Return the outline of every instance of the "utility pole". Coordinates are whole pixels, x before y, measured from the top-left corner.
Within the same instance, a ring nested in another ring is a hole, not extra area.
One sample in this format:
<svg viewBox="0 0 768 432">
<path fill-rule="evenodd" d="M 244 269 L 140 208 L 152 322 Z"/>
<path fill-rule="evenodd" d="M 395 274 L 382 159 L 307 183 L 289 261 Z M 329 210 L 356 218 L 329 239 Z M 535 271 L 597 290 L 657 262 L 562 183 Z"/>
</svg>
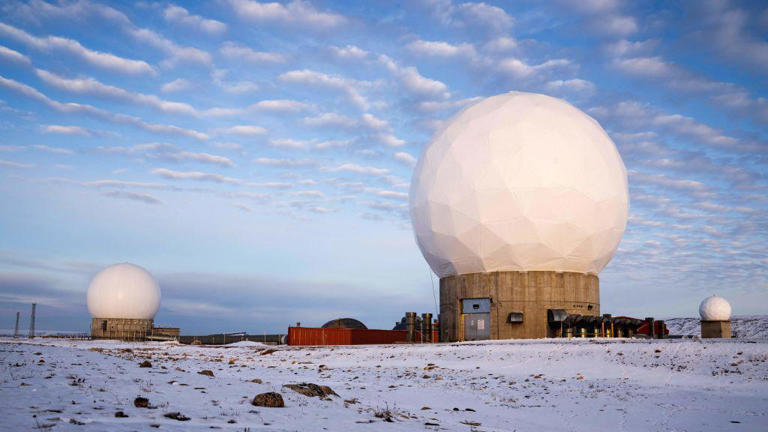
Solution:
<svg viewBox="0 0 768 432">
<path fill-rule="evenodd" d="M 35 319 L 36 303 L 32 303 L 31 313 L 31 317 L 29 334 L 29 338 L 31 339 L 35 337 Z"/>
<path fill-rule="evenodd" d="M 18 330 L 19 326 L 20 312 L 16 311 L 16 316 L 14 332 L 13 338 L 18 338 Z"/>
</svg>

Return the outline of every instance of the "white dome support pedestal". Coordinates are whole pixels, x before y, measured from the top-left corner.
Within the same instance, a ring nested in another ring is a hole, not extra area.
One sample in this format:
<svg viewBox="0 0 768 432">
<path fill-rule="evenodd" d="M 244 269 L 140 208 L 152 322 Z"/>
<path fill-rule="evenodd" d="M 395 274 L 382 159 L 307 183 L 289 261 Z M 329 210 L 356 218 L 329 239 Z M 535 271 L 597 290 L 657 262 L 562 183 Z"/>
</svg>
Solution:
<svg viewBox="0 0 768 432">
<path fill-rule="evenodd" d="M 730 305 L 724 298 L 714 295 L 703 300 L 699 308 L 701 319 L 701 338 L 731 338 L 731 323 L 730 319 L 732 310 Z"/>
<path fill-rule="evenodd" d="M 442 341 L 457 341 L 481 339 L 478 335 L 468 334 L 476 331 L 477 323 L 469 322 L 486 314 L 487 320 L 482 325 L 488 339 L 506 339 L 560 337 L 558 330 L 548 324 L 548 310 L 564 310 L 567 314 L 600 316 L 599 281 L 597 276 L 572 272 L 537 271 L 525 272 L 506 271 L 504 272 L 478 273 L 440 278 L 440 329 Z M 467 310 L 465 303 L 472 303 L 472 299 L 490 299 L 488 312 Z"/>
<path fill-rule="evenodd" d="M 154 323 L 153 319 L 137 319 L 115 318 L 92 318 L 91 329 L 91 338 L 96 339 L 114 339 L 130 341 L 141 341 L 146 340 L 147 336 L 152 335 L 153 331 Z"/>
<path fill-rule="evenodd" d="M 731 338 L 731 321 L 707 321 L 701 320 L 701 338 Z"/>
<path fill-rule="evenodd" d="M 565 101 L 540 94 L 512 92 L 487 98 L 463 110 L 451 120 L 424 149 L 414 170 L 410 193 L 410 212 L 417 244 L 431 268 L 440 278 L 440 327 L 442 341 L 549 337 L 562 335 L 564 317 L 578 314 L 596 321 L 600 314 L 598 274 L 610 261 L 617 249 L 626 225 L 629 203 L 626 169 L 613 142 L 597 122 Z"/>
</svg>

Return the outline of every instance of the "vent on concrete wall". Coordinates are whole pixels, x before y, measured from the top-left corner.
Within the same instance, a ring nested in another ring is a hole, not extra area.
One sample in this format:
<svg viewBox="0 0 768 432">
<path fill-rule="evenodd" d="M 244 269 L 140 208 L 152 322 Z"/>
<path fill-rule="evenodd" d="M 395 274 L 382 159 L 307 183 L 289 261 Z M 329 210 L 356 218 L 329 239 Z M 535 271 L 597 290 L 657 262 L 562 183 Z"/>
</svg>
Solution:
<svg viewBox="0 0 768 432">
<path fill-rule="evenodd" d="M 568 315 L 566 311 L 562 309 L 548 309 L 547 314 L 548 321 L 550 324 L 555 323 L 562 323 L 566 319 Z"/>
</svg>

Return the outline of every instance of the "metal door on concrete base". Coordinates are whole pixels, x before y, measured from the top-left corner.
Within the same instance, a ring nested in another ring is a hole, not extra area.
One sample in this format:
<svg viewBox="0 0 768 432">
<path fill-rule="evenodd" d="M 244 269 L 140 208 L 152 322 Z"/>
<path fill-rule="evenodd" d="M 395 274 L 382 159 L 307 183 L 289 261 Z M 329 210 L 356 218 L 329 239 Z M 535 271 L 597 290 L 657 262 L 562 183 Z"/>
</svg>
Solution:
<svg viewBox="0 0 768 432">
<path fill-rule="evenodd" d="M 464 324 L 464 340 L 468 341 L 485 340 L 490 339 L 490 298 L 476 298 L 474 299 L 462 299 L 462 312 Z"/>
</svg>

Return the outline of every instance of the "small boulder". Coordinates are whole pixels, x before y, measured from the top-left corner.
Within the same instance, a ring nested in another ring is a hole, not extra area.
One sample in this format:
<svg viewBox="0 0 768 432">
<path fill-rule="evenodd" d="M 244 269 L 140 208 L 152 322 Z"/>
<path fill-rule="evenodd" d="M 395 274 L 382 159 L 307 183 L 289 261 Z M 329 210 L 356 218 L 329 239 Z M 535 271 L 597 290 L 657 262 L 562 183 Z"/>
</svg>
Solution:
<svg viewBox="0 0 768 432">
<path fill-rule="evenodd" d="M 261 407 L 280 408 L 285 406 L 284 401 L 282 397 L 279 393 L 273 392 L 269 392 L 256 395 L 252 401 L 252 405 Z"/>
<path fill-rule="evenodd" d="M 151 368 L 152 366 L 151 362 L 147 360 L 143 360 L 139 365 L 140 368 Z"/>
<path fill-rule="evenodd" d="M 172 419 L 179 421 L 186 421 L 190 420 L 190 418 L 184 415 L 179 412 L 170 412 L 172 413 L 168 413 L 164 414 L 164 417 Z"/>
<path fill-rule="evenodd" d="M 134 401 L 134 406 L 138 408 L 148 408 L 149 406 L 149 401 L 147 398 L 141 397 L 136 397 Z"/>
<path fill-rule="evenodd" d="M 117 418 L 126 418 L 130 416 L 126 415 L 123 411 L 117 411 L 114 416 Z"/>
<path fill-rule="evenodd" d="M 310 397 L 316 397 L 325 398 L 332 395 L 335 396 L 340 396 L 329 387 L 327 386 L 320 386 L 316 384 L 310 383 L 300 383 L 298 384 L 289 384 L 282 386 L 292 390 L 300 394 Z"/>
<path fill-rule="evenodd" d="M 253 379 L 250 381 L 253 383 L 259 384 L 261 384 L 264 382 L 261 379 L 257 378 Z"/>
<path fill-rule="evenodd" d="M 210 370 L 202 370 L 198 372 L 198 374 L 205 375 L 210 377 L 214 377 L 214 373 Z"/>
</svg>

